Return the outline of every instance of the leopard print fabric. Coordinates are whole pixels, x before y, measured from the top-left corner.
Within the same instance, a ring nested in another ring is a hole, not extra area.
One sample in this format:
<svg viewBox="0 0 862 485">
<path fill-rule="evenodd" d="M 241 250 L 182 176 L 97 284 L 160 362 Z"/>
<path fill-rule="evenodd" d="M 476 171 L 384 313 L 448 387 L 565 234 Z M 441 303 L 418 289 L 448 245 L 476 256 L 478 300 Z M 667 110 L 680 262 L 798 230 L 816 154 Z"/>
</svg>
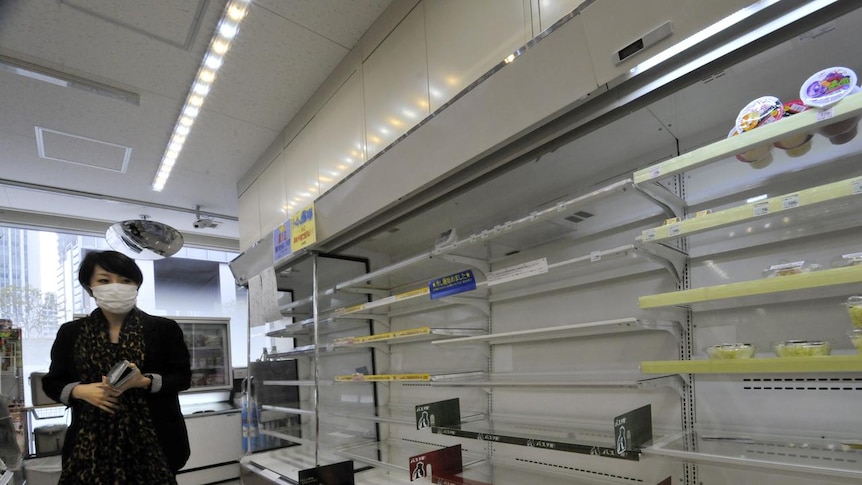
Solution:
<svg viewBox="0 0 862 485">
<path fill-rule="evenodd" d="M 143 389 L 129 389 L 120 396 L 120 408 L 112 415 L 81 400 L 74 405 L 79 428 L 74 448 L 63 468 L 59 484 L 121 485 L 175 485 L 176 481 L 168 466 L 155 432 Z M 139 310 L 134 309 L 126 316 L 121 329 L 118 344 L 112 344 L 109 337 L 107 320 L 98 308 L 86 320 L 75 346 L 74 357 L 80 383 L 100 382 L 114 364 L 124 359 L 139 364 L 144 361 L 144 342 Z"/>
</svg>

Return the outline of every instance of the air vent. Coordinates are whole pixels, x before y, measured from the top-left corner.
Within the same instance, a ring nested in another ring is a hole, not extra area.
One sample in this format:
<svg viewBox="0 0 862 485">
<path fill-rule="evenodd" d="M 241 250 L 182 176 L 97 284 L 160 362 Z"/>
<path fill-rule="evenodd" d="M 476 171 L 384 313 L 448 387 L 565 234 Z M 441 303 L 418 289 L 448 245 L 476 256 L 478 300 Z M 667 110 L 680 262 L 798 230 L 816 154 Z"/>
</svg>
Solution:
<svg viewBox="0 0 862 485">
<path fill-rule="evenodd" d="M 584 469 L 575 467 L 560 465 L 518 458 L 514 460 L 533 465 L 538 465 L 554 469 L 558 471 L 563 470 L 571 472 L 575 472 L 599 477 L 615 479 L 627 483 L 645 483 L 644 480 L 636 478 Z"/>
<path fill-rule="evenodd" d="M 862 378 L 749 378 L 743 380 L 743 390 L 766 391 L 862 391 Z"/>
<path fill-rule="evenodd" d="M 132 149 L 129 147 L 36 126 L 36 138 L 38 155 L 44 159 L 69 163 L 81 166 L 117 172 L 126 173 Z"/>
<path fill-rule="evenodd" d="M 580 222 L 588 218 L 593 217 L 594 214 L 589 213 L 584 211 L 579 211 L 572 215 L 565 218 L 568 222 L 576 223 Z"/>
</svg>

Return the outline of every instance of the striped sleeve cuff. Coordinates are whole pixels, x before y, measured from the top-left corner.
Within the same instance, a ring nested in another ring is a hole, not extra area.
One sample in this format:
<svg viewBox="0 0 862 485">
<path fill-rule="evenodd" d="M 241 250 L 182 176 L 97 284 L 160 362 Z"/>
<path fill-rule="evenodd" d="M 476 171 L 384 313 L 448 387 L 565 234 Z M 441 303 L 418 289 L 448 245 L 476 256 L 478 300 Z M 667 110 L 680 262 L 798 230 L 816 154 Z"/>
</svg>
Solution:
<svg viewBox="0 0 862 485">
<path fill-rule="evenodd" d="M 148 374 L 152 381 L 150 388 L 150 393 L 156 393 L 160 391 L 162 387 L 162 376 L 159 374 Z"/>
<path fill-rule="evenodd" d="M 60 395 L 60 400 L 62 404 L 70 405 L 70 402 L 73 388 L 81 383 L 77 381 L 66 385 L 63 389 Z"/>
</svg>

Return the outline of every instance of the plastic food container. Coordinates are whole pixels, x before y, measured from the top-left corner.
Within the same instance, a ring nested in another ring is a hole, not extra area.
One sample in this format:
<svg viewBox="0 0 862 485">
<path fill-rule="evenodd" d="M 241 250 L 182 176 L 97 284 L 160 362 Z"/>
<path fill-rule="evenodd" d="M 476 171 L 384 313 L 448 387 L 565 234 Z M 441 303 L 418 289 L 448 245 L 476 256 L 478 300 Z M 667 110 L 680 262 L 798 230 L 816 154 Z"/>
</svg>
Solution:
<svg viewBox="0 0 862 485">
<path fill-rule="evenodd" d="M 756 348 L 751 344 L 747 343 L 726 343 L 724 344 L 713 345 L 706 348 L 707 355 L 711 359 L 738 359 L 753 358 Z"/>
<path fill-rule="evenodd" d="M 851 340 L 858 353 L 862 354 L 862 329 L 855 329 L 847 333 Z"/>
<path fill-rule="evenodd" d="M 810 133 L 801 133 L 776 141 L 773 145 L 778 148 L 785 150 L 788 155 L 792 157 L 798 157 L 808 152 L 811 147 L 811 141 L 814 135 Z M 783 104 L 783 117 L 785 118 L 802 112 L 808 109 L 808 108 L 801 99 L 794 99 Z"/>
<path fill-rule="evenodd" d="M 862 296 L 851 296 L 845 303 L 846 307 L 852 323 L 854 327 L 858 329 L 862 329 Z"/>
<path fill-rule="evenodd" d="M 811 272 L 820 269 L 820 265 L 813 263 L 807 263 L 804 261 L 798 261 L 794 262 L 781 262 L 764 269 L 764 273 L 766 277 L 786 276 Z"/>
<path fill-rule="evenodd" d="M 822 109 L 827 109 L 849 95 L 858 92 L 857 79 L 856 73 L 851 69 L 839 66 L 825 69 L 818 72 L 809 77 L 800 88 L 800 97 L 806 105 Z M 818 133 L 829 138 L 830 142 L 834 144 L 841 144 L 846 143 L 853 139 L 858 133 L 859 116 L 828 125 L 819 129 Z"/>
<path fill-rule="evenodd" d="M 784 342 L 777 344 L 774 349 L 778 357 L 798 357 L 821 356 L 831 355 L 831 344 L 826 341 L 789 340 Z"/>
<path fill-rule="evenodd" d="M 749 164 L 752 168 L 761 169 L 769 165 L 773 161 L 771 145 L 764 145 L 762 146 L 754 147 L 745 152 L 736 155 L 737 160 Z M 729 131 L 728 138 L 738 135 L 739 133 L 735 127 Z"/>
</svg>

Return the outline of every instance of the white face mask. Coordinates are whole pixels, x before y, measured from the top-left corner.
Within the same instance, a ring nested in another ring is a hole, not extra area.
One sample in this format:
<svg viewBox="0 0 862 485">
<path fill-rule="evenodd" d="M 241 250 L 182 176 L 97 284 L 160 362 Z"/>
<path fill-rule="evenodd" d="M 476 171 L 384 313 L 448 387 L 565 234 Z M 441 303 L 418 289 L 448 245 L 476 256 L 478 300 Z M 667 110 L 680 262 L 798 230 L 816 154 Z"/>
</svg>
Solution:
<svg viewBox="0 0 862 485">
<path fill-rule="evenodd" d="M 92 288 L 92 293 L 98 307 L 107 312 L 114 314 L 125 314 L 135 307 L 138 290 L 136 286 L 132 285 L 117 283 L 101 285 Z"/>
</svg>

